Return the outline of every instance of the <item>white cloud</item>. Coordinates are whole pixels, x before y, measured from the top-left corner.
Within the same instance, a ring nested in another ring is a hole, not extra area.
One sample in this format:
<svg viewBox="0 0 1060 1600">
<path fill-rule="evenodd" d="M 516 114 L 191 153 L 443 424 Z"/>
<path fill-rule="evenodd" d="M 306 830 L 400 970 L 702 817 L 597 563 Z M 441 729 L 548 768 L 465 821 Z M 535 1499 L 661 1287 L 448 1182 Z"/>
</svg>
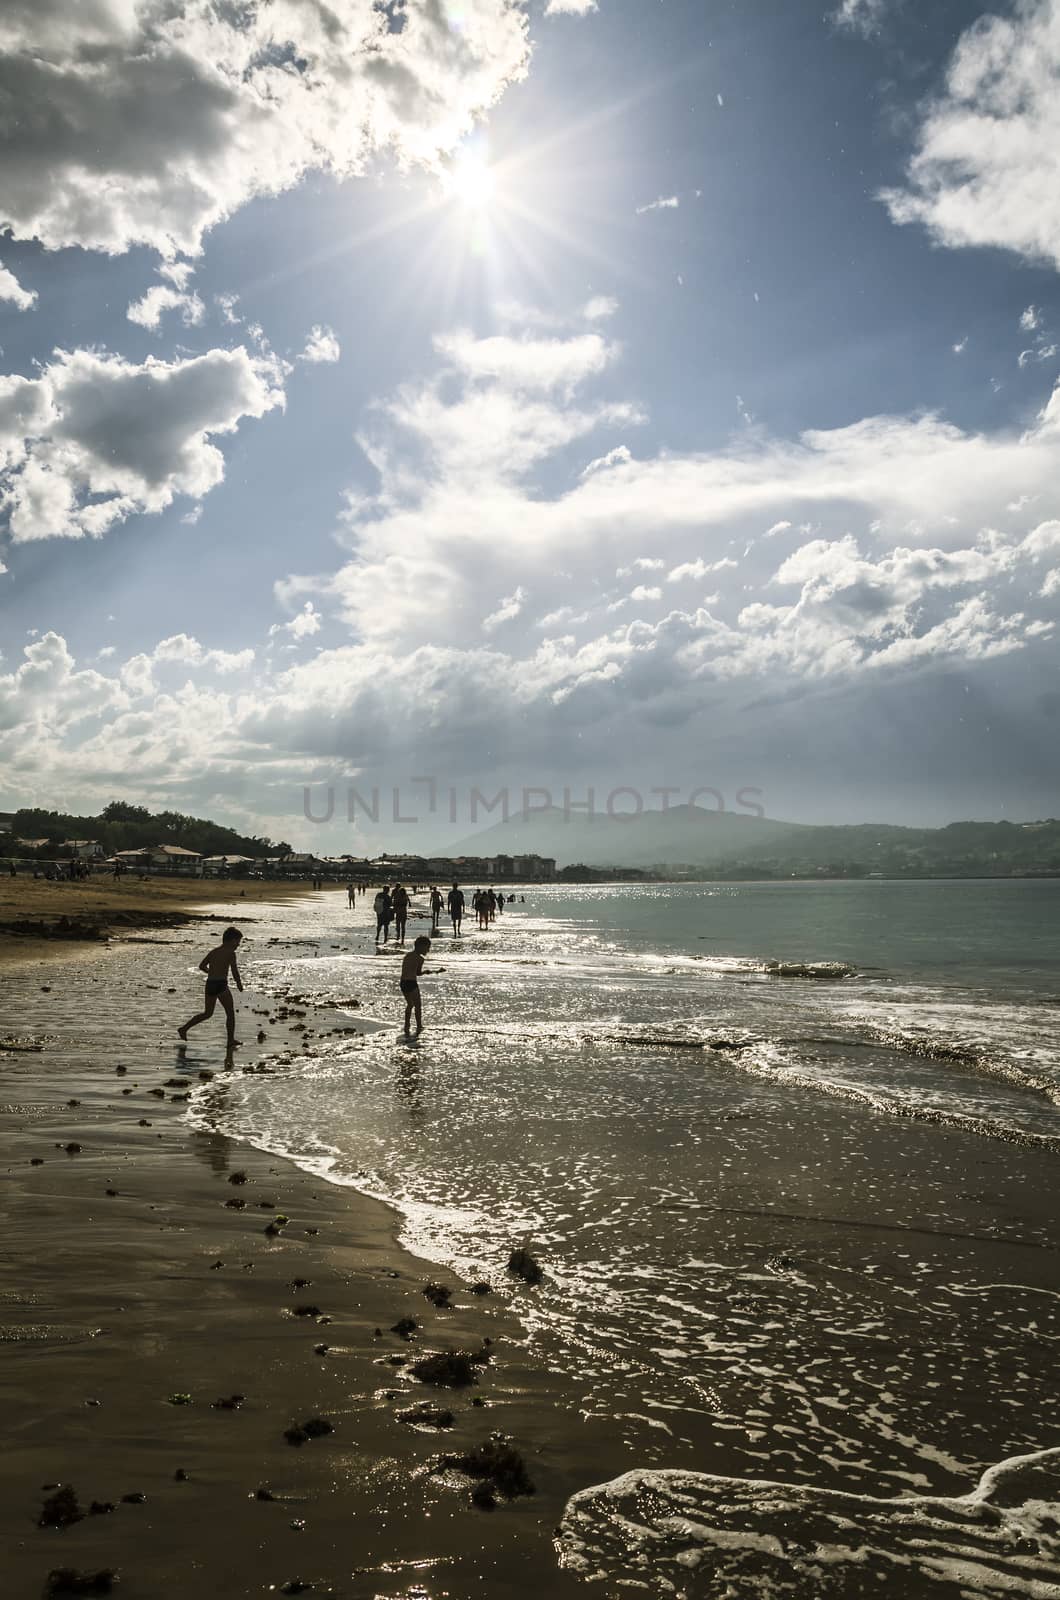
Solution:
<svg viewBox="0 0 1060 1600">
<path fill-rule="evenodd" d="M 558 15 L 562 14 L 584 16 L 598 9 L 597 0 L 548 0 L 545 10 L 545 15 Z"/>
<path fill-rule="evenodd" d="M 620 445 L 607 452 L 604 456 L 592 459 L 582 471 L 581 476 L 585 478 L 596 472 L 618 465 L 626 464 L 632 460 L 632 453 L 626 445 Z"/>
<path fill-rule="evenodd" d="M 832 21 L 837 27 L 862 34 L 867 37 L 877 30 L 883 17 L 893 0 L 843 0 L 838 9 L 832 16 Z"/>
<path fill-rule="evenodd" d="M 239 348 L 168 362 L 149 358 L 141 366 L 91 351 L 59 352 L 36 378 L 0 377 L 0 503 L 15 541 L 98 535 L 135 512 L 161 512 L 180 493 L 200 498 L 224 478 L 224 458 L 213 438 L 235 431 L 243 417 L 260 417 L 284 400 L 276 364 Z"/>
<path fill-rule="evenodd" d="M 35 303 L 38 297 L 36 291 L 26 290 L 11 271 L 0 264 L 0 300 L 12 303 L 21 311 L 29 310 Z"/>
<path fill-rule="evenodd" d="M 1023 311 L 1019 319 L 1019 326 L 1024 331 L 1031 332 L 1036 331 L 1041 327 L 1041 310 L 1032 304 Z"/>
<path fill-rule="evenodd" d="M 657 571 L 665 567 L 665 561 L 661 558 L 638 557 L 628 564 L 616 569 L 616 576 L 620 578 L 630 576 L 636 571 Z"/>
<path fill-rule="evenodd" d="M 616 314 L 619 308 L 619 302 L 616 297 L 599 295 L 591 298 L 582 309 L 582 314 L 585 319 L 592 321 L 608 319 Z"/>
<path fill-rule="evenodd" d="M 759 432 L 710 451 L 666 451 L 580 478 L 540 471 L 598 429 L 608 436 L 622 402 L 585 403 L 576 383 L 599 385 L 599 357 L 578 347 L 527 356 L 522 343 L 476 351 L 467 334 L 455 345 L 439 341 L 439 369 L 378 404 L 364 441 L 375 484 L 352 492 L 342 537 L 350 546 L 337 572 L 280 583 L 276 595 L 298 615 L 272 632 L 288 641 L 316 636 L 316 594 L 348 622 L 357 643 L 317 651 L 282 671 L 266 663 L 243 688 L 244 651 L 213 652 L 181 633 L 106 676 L 81 677 L 61 640 L 46 649 L 43 687 L 31 705 L 26 680 L 0 679 L 8 732 L 0 732 L 0 763 L 12 794 L 44 769 L 69 792 L 89 782 L 167 799 L 232 792 L 254 772 L 256 792 L 288 796 L 294 787 L 413 748 L 438 772 L 474 772 L 501 722 L 519 727 L 519 758 L 540 763 L 580 760 L 596 739 L 613 757 L 615 729 L 640 754 L 658 731 L 687 726 L 724 740 L 740 737 L 751 704 L 784 694 L 852 692 L 932 668 L 1013 659 L 1054 650 L 1060 520 L 1030 520 L 1029 506 L 1060 503 L 1060 392 L 1028 432 L 969 433 L 937 417 L 878 417 L 788 440 Z M 699 581 L 714 572 L 718 593 L 667 610 L 668 582 Z M 618 597 L 604 578 L 618 565 L 655 578 Z M 0 402 L 27 414 L 39 403 L 30 379 Z M 760 532 L 782 513 L 797 531 L 778 548 Z M 71 735 L 65 705 L 67 692 L 80 721 Z M 745 556 L 704 557 L 721 543 Z"/>
<path fill-rule="evenodd" d="M 515 619 L 521 613 L 526 597 L 526 592 L 521 586 L 517 586 L 513 593 L 503 598 L 498 608 L 487 615 L 482 624 L 483 631 L 492 632 L 505 623 Z"/>
<path fill-rule="evenodd" d="M 680 204 L 680 199 L 676 194 L 668 197 L 658 197 L 655 201 L 636 207 L 635 212 L 639 215 L 661 210 L 677 209 Z"/>
<path fill-rule="evenodd" d="M 1060 263 L 1060 0 L 1024 0 L 1013 15 L 980 17 L 961 37 L 949 64 L 944 88 L 921 125 L 905 188 L 886 190 L 882 196 L 896 223 L 921 222 L 938 242 L 951 247 L 996 245 L 1032 260 Z"/>
<path fill-rule="evenodd" d="M 311 600 L 307 600 L 300 611 L 287 623 L 273 625 L 269 631 L 271 637 L 285 632 L 295 640 L 301 640 L 316 634 L 320 631 L 323 621 L 321 613 L 316 610 Z"/>
<path fill-rule="evenodd" d="M 72 15 L 68 0 L 7 0 L 0 26 L 0 96 L 6 108 L 5 160 L 0 171 L 0 213 L 16 238 L 39 238 L 48 248 L 77 245 L 114 253 L 142 243 L 167 256 L 198 253 L 204 232 L 255 195 L 279 193 L 316 168 L 344 177 L 362 172 L 373 154 L 391 152 L 400 165 L 434 167 L 526 68 L 529 50 L 525 12 L 515 0 L 470 0 L 457 11 L 434 0 L 405 0 L 402 29 L 392 30 L 384 8 L 359 1 L 338 6 L 282 0 L 270 5 L 207 5 L 189 0 L 85 0 Z"/>
<path fill-rule="evenodd" d="M 765 536 L 768 538 L 776 536 L 791 529 L 792 525 L 790 520 L 779 520 L 771 525 L 766 531 Z"/>
<path fill-rule="evenodd" d="M 952 345 L 952 352 L 957 355 L 962 354 L 967 347 L 969 340 L 968 335 L 966 335 Z"/>
<path fill-rule="evenodd" d="M 338 362 L 341 356 L 341 345 L 332 330 L 318 324 L 313 326 L 300 358 L 304 362 L 313 364 Z"/>
<path fill-rule="evenodd" d="M 205 312 L 205 307 L 200 297 L 194 293 L 188 294 L 168 285 L 152 285 L 140 300 L 132 303 L 128 306 L 126 315 L 129 320 L 147 329 L 158 330 L 162 316 L 168 310 L 178 311 L 185 326 L 197 325 L 202 322 Z"/>
<path fill-rule="evenodd" d="M 668 573 L 667 581 L 672 583 L 690 580 L 700 581 L 706 575 L 728 569 L 735 569 L 738 564 L 733 558 L 721 558 L 710 563 L 698 558 L 695 560 L 679 564 Z"/>
<path fill-rule="evenodd" d="M 435 346 L 458 370 L 475 379 L 494 380 L 513 390 L 547 390 L 558 388 L 569 390 L 591 375 L 602 372 L 618 353 L 618 346 L 608 343 L 598 334 L 586 334 L 566 339 L 516 338 L 500 335 L 479 339 L 465 330 L 453 334 L 436 336 Z"/>
<path fill-rule="evenodd" d="M 153 652 L 151 660 L 156 663 L 177 663 L 190 667 L 205 667 L 224 675 L 246 670 L 253 664 L 256 652 L 251 648 L 233 652 L 217 649 L 207 649 L 194 637 L 181 633 L 160 641 Z"/>
</svg>

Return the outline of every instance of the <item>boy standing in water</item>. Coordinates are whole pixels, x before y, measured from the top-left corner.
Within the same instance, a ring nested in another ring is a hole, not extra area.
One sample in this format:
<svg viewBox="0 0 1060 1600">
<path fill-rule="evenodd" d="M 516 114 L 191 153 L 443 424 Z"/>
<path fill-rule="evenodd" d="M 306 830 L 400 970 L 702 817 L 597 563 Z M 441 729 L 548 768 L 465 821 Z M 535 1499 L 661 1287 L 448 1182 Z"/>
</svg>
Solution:
<svg viewBox="0 0 1060 1600">
<path fill-rule="evenodd" d="M 236 960 L 236 955 L 243 936 L 237 928 L 229 927 L 223 934 L 221 944 L 209 952 L 200 963 L 200 970 L 206 974 L 204 1010 L 177 1029 L 180 1039 L 186 1042 L 188 1031 L 213 1015 L 217 1001 L 221 1003 L 226 1015 L 227 1035 L 227 1052 L 231 1052 L 235 1045 L 235 1009 L 228 981 L 230 973 L 240 993 L 244 991 Z"/>
<path fill-rule="evenodd" d="M 413 949 L 403 959 L 400 978 L 400 987 L 405 1003 L 404 1033 L 410 1037 L 410 1024 L 414 1012 L 416 1021 L 416 1034 L 422 1031 L 422 1007 L 418 979 L 424 971 L 424 962 L 431 947 L 431 940 L 425 936 L 419 936 L 414 943 Z M 435 968 L 432 973 L 443 972 L 443 968 Z"/>
</svg>

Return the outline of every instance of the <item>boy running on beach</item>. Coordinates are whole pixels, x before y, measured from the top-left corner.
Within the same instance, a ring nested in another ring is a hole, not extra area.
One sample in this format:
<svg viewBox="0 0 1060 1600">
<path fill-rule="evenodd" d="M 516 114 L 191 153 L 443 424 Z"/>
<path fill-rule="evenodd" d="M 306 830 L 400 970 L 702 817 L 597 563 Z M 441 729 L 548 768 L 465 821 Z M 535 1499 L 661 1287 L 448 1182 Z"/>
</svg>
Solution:
<svg viewBox="0 0 1060 1600">
<path fill-rule="evenodd" d="M 230 973 L 240 993 L 244 991 L 236 960 L 236 955 L 243 936 L 237 928 L 229 927 L 223 934 L 221 944 L 209 952 L 198 966 L 206 975 L 204 1010 L 177 1029 L 181 1041 L 186 1041 L 189 1030 L 212 1016 L 218 999 L 226 1013 L 227 1035 L 227 1049 L 230 1053 L 237 1042 L 234 1037 L 235 1029 L 235 1009 L 228 981 Z"/>
<path fill-rule="evenodd" d="M 425 936 L 419 936 L 414 943 L 413 949 L 403 959 L 400 978 L 400 987 L 405 1003 L 404 1033 L 410 1037 L 410 1024 L 414 1012 L 416 1021 L 416 1034 L 420 1033 L 423 1027 L 421 997 L 418 982 L 419 976 L 424 973 L 424 962 L 431 947 L 431 940 Z M 444 968 L 435 968 L 431 975 L 442 972 Z"/>
</svg>

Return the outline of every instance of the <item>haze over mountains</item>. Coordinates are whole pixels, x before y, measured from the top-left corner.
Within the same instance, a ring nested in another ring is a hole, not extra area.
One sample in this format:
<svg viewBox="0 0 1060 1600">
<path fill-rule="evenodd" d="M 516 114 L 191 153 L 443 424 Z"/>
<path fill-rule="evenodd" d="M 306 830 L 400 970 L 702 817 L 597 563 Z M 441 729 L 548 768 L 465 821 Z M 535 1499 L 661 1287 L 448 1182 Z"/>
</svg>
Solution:
<svg viewBox="0 0 1060 1600">
<path fill-rule="evenodd" d="M 919 828 L 882 824 L 813 826 L 683 805 L 623 819 L 566 812 L 556 807 L 510 818 L 449 847 L 453 855 L 536 854 L 555 858 L 558 866 L 710 868 L 735 873 L 741 868 L 782 873 L 824 871 L 851 873 L 875 871 L 914 875 L 968 875 L 1060 871 L 1060 822 L 956 822 L 941 828 Z"/>
</svg>

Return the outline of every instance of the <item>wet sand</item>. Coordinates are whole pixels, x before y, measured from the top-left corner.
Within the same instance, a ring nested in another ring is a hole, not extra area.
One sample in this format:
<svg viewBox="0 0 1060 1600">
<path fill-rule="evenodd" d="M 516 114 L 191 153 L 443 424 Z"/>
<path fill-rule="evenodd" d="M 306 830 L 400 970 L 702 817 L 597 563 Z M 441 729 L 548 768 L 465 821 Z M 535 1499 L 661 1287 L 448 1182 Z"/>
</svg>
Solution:
<svg viewBox="0 0 1060 1600">
<path fill-rule="evenodd" d="M 535 1362 L 513 1311 L 397 1247 L 398 1217 L 386 1207 L 217 1135 L 191 1132 L 183 1118 L 188 1090 L 210 1071 L 223 1095 L 221 1022 L 201 1027 L 183 1058 L 170 1029 L 187 1013 L 187 981 L 173 975 L 170 994 L 143 980 L 198 960 L 207 930 L 183 928 L 165 953 L 119 941 L 72 965 L 21 964 L 5 973 L 0 1039 L 18 1036 L 19 1048 L 0 1052 L 5 1279 L 0 1309 L 6 1449 L 0 1475 L 0 1527 L 6 1552 L 5 1595 L 38 1597 L 52 1569 L 119 1570 L 118 1593 L 136 1598 L 309 1592 L 355 1600 L 507 1600 L 625 1593 L 615 1574 L 591 1588 L 557 1565 L 552 1539 L 570 1495 L 641 1466 L 609 1418 L 579 1412 L 580 1386 Z M 932 1230 L 938 1191 L 918 1188 L 936 1140 L 946 1140 L 947 1186 L 966 1196 L 967 1228 L 995 1282 L 1056 1282 L 1051 1159 L 941 1130 L 880 1124 L 865 1110 L 806 1100 L 817 1134 L 838 1129 L 874 1177 L 873 1198 L 901 1196 L 905 1221 Z M 746 1172 L 740 1202 L 719 1214 L 719 1246 L 753 1263 L 793 1248 L 804 1262 L 837 1243 L 831 1203 L 845 1193 L 843 1247 L 851 1272 L 863 1271 L 869 1243 L 876 1262 L 909 1245 L 859 1193 L 856 1169 L 834 1175 L 835 1195 L 801 1194 L 804 1145 L 777 1137 L 758 1173 Z M 441 1457 L 479 1445 L 497 1429 L 520 1451 L 537 1493 L 478 1510 L 466 1476 L 435 1470 Z M 438 1389 L 415 1382 L 406 1365 L 424 1351 L 481 1350 L 487 1338 L 492 1356 L 473 1388 Z M 306 1049 L 293 1014 L 255 1042 L 253 992 L 243 1008 L 238 1072 Z M 63 1529 L 36 1526 L 54 1485 L 72 1485 L 84 1518 Z M 738 1470 L 725 1434 L 704 1445 L 697 1468 L 719 1474 Z M 421 1402 L 455 1413 L 452 1429 L 415 1428 L 398 1417 Z M 718 1170 L 732 1132 L 721 1119 L 712 1133 L 704 1124 L 704 1170 Z M 318 1416 L 335 1432 L 292 1445 L 285 1431 Z M 429 1280 L 451 1287 L 453 1310 L 438 1309 L 422 1293 Z M 362 901 L 349 926 L 363 947 L 370 915 Z M 1042 1392 L 1042 1446 L 1053 1444 L 1048 1386 Z M 410 1343 L 390 1329 L 404 1316 L 421 1324 Z M 876 1593 L 910 1593 L 893 1585 L 883 1561 Z M 307 1015 L 319 1032 L 336 1017 Z M 1003 1403 L 1003 1395 L 983 1394 L 984 1409 Z"/>
<path fill-rule="evenodd" d="M 396 1246 L 397 1216 L 386 1207 L 217 1136 L 192 1133 L 182 1119 L 188 1089 L 177 1080 L 178 1044 L 157 1027 L 161 996 L 131 997 L 137 948 L 118 945 L 71 966 L 22 965 L 9 971 L 0 1012 L 0 1038 L 19 1036 L 18 1048 L 0 1052 L 5 1279 L 0 1309 L 6 1442 L 0 1494 L 6 1596 L 39 1596 L 54 1568 L 120 1572 L 119 1594 L 258 1596 L 303 1581 L 315 1596 L 525 1595 L 527 1566 L 552 1573 L 551 1535 L 578 1481 L 561 1451 L 565 1419 L 517 1345 L 518 1327 L 497 1296 L 481 1296 Z M 514 1437 L 538 1492 L 483 1510 L 471 1503 L 472 1479 L 436 1469 L 443 1454 L 468 1452 L 498 1430 Z M 451 1348 L 492 1354 L 472 1387 L 447 1389 L 416 1382 L 404 1368 L 421 1355 Z M 222 1065 L 222 1028 L 215 1022 L 193 1035 L 186 1085 Z M 63 1530 L 36 1526 L 55 1485 L 72 1485 L 84 1518 Z M 116 1001 L 115 1047 L 105 1051 L 77 1021 Z M 398 1416 L 421 1405 L 455 1414 L 451 1428 L 419 1427 Z M 314 1417 L 331 1422 L 335 1432 L 292 1445 L 286 1431 Z M 438 1309 L 422 1292 L 429 1281 L 452 1288 L 452 1307 Z M 557 1576 L 550 1593 L 579 1594 L 581 1585 Z M 420 1324 L 410 1340 L 390 1330 L 403 1317 Z M 249 1065 L 263 1053 L 252 1044 L 239 1058 Z M 235 1409 L 213 1403 L 243 1395 Z M 115 1508 L 91 1515 L 92 1501 Z"/>
</svg>

